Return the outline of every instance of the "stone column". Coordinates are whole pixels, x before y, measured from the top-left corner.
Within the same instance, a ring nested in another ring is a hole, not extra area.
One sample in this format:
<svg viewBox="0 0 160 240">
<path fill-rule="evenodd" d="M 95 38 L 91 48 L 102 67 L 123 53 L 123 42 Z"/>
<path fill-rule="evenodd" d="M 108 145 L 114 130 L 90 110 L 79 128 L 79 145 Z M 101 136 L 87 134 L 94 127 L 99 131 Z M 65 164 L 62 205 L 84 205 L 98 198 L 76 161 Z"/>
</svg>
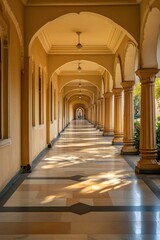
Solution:
<svg viewBox="0 0 160 240">
<path fill-rule="evenodd" d="M 92 122 L 94 126 L 95 123 L 95 104 L 93 104 L 92 109 Z"/>
<path fill-rule="evenodd" d="M 134 106 L 133 93 L 134 81 L 124 81 L 126 82 L 122 82 L 122 84 L 124 91 L 124 136 L 123 141 L 124 145 L 122 148 L 121 153 L 124 154 L 137 154 L 137 150 L 134 145 Z"/>
<path fill-rule="evenodd" d="M 96 127 L 97 123 L 97 107 L 95 102 L 94 104 L 94 127 Z"/>
<path fill-rule="evenodd" d="M 53 121 L 53 117 L 51 115 L 53 110 L 52 110 L 51 109 L 52 104 L 51 103 L 52 99 L 51 94 L 52 96 L 51 90 L 52 92 L 52 85 L 50 81 L 48 82 L 47 80 L 47 85 L 46 92 L 47 90 L 46 103 L 47 101 L 46 108 L 47 112 L 46 117 L 46 137 L 48 146 L 50 149 L 52 145 L 51 142 L 51 137 L 50 135 L 51 125 Z M 34 90 L 33 88 L 32 91 Z M 35 125 L 35 120 L 34 123 Z M 53 106 L 52 108 L 53 109 Z"/>
<path fill-rule="evenodd" d="M 96 118 L 95 113 L 95 104 L 93 104 L 92 107 L 92 122 L 94 126 L 95 124 L 95 116 Z"/>
<path fill-rule="evenodd" d="M 100 99 L 98 99 L 97 102 L 97 127 L 100 128 L 100 118 L 101 114 L 100 107 Z"/>
<path fill-rule="evenodd" d="M 109 92 L 107 92 L 104 94 L 105 102 L 105 111 L 104 109 L 105 113 L 104 126 L 104 135 L 112 135 L 114 134 L 113 123 L 113 93 Z"/>
<path fill-rule="evenodd" d="M 137 71 L 137 75 L 138 75 L 141 81 L 141 114 L 140 135 L 140 159 L 138 163 L 137 162 L 136 172 L 139 173 L 160 173 L 160 164 L 159 166 L 156 160 L 157 153 L 156 146 L 156 132 L 155 123 L 156 125 L 155 118 L 155 101 L 154 92 L 155 74 L 159 71 L 156 69 L 141 69 Z"/>
<path fill-rule="evenodd" d="M 121 88 L 115 88 L 114 90 L 113 88 L 114 100 L 114 137 L 112 143 L 113 144 L 122 144 L 123 142 L 123 116 L 122 99 L 122 93 L 123 89 Z"/>
<path fill-rule="evenodd" d="M 100 115 L 101 113 L 100 120 L 100 128 L 103 132 L 104 128 L 104 98 L 101 98 L 100 101 L 100 106 L 101 112 Z"/>
<path fill-rule="evenodd" d="M 31 96 L 32 96 L 31 92 L 32 92 L 31 73 L 31 62 L 30 57 L 25 57 L 24 60 L 24 72 L 22 73 L 21 90 L 21 130 L 21 157 L 21 167 L 23 172 L 30 172 L 31 170 L 31 166 L 30 166 L 32 159 L 31 160 L 32 144 L 31 130 L 32 126 L 32 106 L 31 102 L 32 100 Z"/>
<path fill-rule="evenodd" d="M 91 107 L 89 107 L 88 110 L 88 119 L 90 123 L 91 121 Z"/>
</svg>

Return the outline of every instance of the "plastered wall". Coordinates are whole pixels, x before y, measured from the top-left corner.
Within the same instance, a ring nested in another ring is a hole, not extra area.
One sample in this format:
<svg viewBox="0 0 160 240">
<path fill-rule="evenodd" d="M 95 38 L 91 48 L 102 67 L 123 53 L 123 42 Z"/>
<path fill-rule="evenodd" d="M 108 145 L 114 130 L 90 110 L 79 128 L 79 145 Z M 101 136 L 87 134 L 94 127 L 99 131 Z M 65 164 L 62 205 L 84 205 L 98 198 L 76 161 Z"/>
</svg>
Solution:
<svg viewBox="0 0 160 240">
<path fill-rule="evenodd" d="M 0 191 L 1 191 L 15 174 L 19 171 L 21 164 L 21 120 L 20 116 L 21 106 L 21 94 L 20 90 L 21 76 L 21 58 L 20 43 L 14 26 L 12 22 L 10 21 L 9 47 L 9 94 L 8 92 L 9 98 L 9 137 L 11 140 L 11 144 L 8 145 L 0 148 Z"/>
</svg>

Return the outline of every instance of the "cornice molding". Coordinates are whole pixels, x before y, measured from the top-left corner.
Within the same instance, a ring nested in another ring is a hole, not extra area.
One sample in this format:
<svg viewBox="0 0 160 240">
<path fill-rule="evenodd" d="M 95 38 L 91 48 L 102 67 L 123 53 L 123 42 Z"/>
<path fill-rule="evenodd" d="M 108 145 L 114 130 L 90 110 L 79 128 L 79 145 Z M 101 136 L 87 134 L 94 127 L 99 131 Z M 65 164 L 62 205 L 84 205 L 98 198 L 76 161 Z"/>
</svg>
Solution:
<svg viewBox="0 0 160 240">
<path fill-rule="evenodd" d="M 88 76 L 101 76 L 100 72 L 98 71 L 83 71 L 79 73 L 80 72 L 72 71 L 64 71 L 60 72 L 60 70 L 58 75 L 61 76 L 76 76 L 74 77 L 78 76 L 78 77 L 87 75 Z"/>
<path fill-rule="evenodd" d="M 113 52 L 105 46 L 98 46 L 94 45 L 90 46 L 85 46 L 81 49 L 79 50 L 74 46 L 63 46 L 65 45 L 58 46 L 54 45 L 56 46 L 52 46 L 48 52 L 48 54 L 78 54 L 113 54 Z"/>
<path fill-rule="evenodd" d="M 87 0 L 76 1 L 76 2 L 73 0 L 68 1 L 64 0 L 27 0 L 20 0 L 22 1 L 24 5 L 29 6 L 77 6 L 77 5 L 81 6 L 85 6 L 87 5 L 92 6 L 96 6 L 115 5 L 137 5 L 141 3 L 141 0 L 120 0 L 122 1 L 116 0 L 104 0 L 96 1 L 98 0 L 85 1 Z"/>
</svg>

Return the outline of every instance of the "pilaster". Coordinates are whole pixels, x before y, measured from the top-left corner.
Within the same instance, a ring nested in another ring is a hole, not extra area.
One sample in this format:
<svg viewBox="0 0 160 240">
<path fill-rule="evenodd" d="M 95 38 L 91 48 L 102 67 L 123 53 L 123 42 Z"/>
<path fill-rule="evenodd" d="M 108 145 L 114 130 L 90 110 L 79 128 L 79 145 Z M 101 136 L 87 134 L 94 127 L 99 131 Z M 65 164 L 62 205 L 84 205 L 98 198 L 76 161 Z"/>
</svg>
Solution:
<svg viewBox="0 0 160 240">
<path fill-rule="evenodd" d="M 32 143 L 31 131 L 32 127 L 32 95 L 32 91 L 31 72 L 31 61 L 30 57 L 25 57 L 24 60 L 24 72 L 22 73 L 21 90 L 21 157 L 22 161 L 21 163 L 22 171 L 25 172 L 30 172 L 31 170 L 31 166 L 30 166 L 32 159 L 31 161 Z"/>
</svg>

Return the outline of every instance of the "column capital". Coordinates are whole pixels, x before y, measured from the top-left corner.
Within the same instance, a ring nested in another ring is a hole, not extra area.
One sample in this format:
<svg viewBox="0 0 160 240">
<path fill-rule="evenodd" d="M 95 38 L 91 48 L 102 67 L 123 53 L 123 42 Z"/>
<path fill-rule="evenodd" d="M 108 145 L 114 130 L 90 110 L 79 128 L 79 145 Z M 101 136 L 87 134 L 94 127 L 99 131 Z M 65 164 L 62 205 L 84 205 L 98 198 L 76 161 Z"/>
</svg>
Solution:
<svg viewBox="0 0 160 240">
<path fill-rule="evenodd" d="M 134 89 L 133 88 L 133 87 L 135 83 L 134 81 L 123 81 L 121 84 L 124 90 Z"/>
<path fill-rule="evenodd" d="M 116 95 L 121 95 L 121 94 L 123 90 L 123 88 L 114 88 L 113 90 L 113 94 Z"/>
<path fill-rule="evenodd" d="M 98 97 L 97 101 L 102 101 L 103 99 L 103 97 L 99 98 Z"/>
<path fill-rule="evenodd" d="M 104 94 L 104 98 L 111 98 L 113 95 L 113 93 L 111 92 L 105 92 Z"/>
<path fill-rule="evenodd" d="M 143 83 L 154 83 L 155 79 L 155 75 L 159 72 L 159 70 L 155 68 L 144 68 L 142 69 L 138 69 L 136 72 L 137 75 L 140 79 L 142 84 Z"/>
</svg>

